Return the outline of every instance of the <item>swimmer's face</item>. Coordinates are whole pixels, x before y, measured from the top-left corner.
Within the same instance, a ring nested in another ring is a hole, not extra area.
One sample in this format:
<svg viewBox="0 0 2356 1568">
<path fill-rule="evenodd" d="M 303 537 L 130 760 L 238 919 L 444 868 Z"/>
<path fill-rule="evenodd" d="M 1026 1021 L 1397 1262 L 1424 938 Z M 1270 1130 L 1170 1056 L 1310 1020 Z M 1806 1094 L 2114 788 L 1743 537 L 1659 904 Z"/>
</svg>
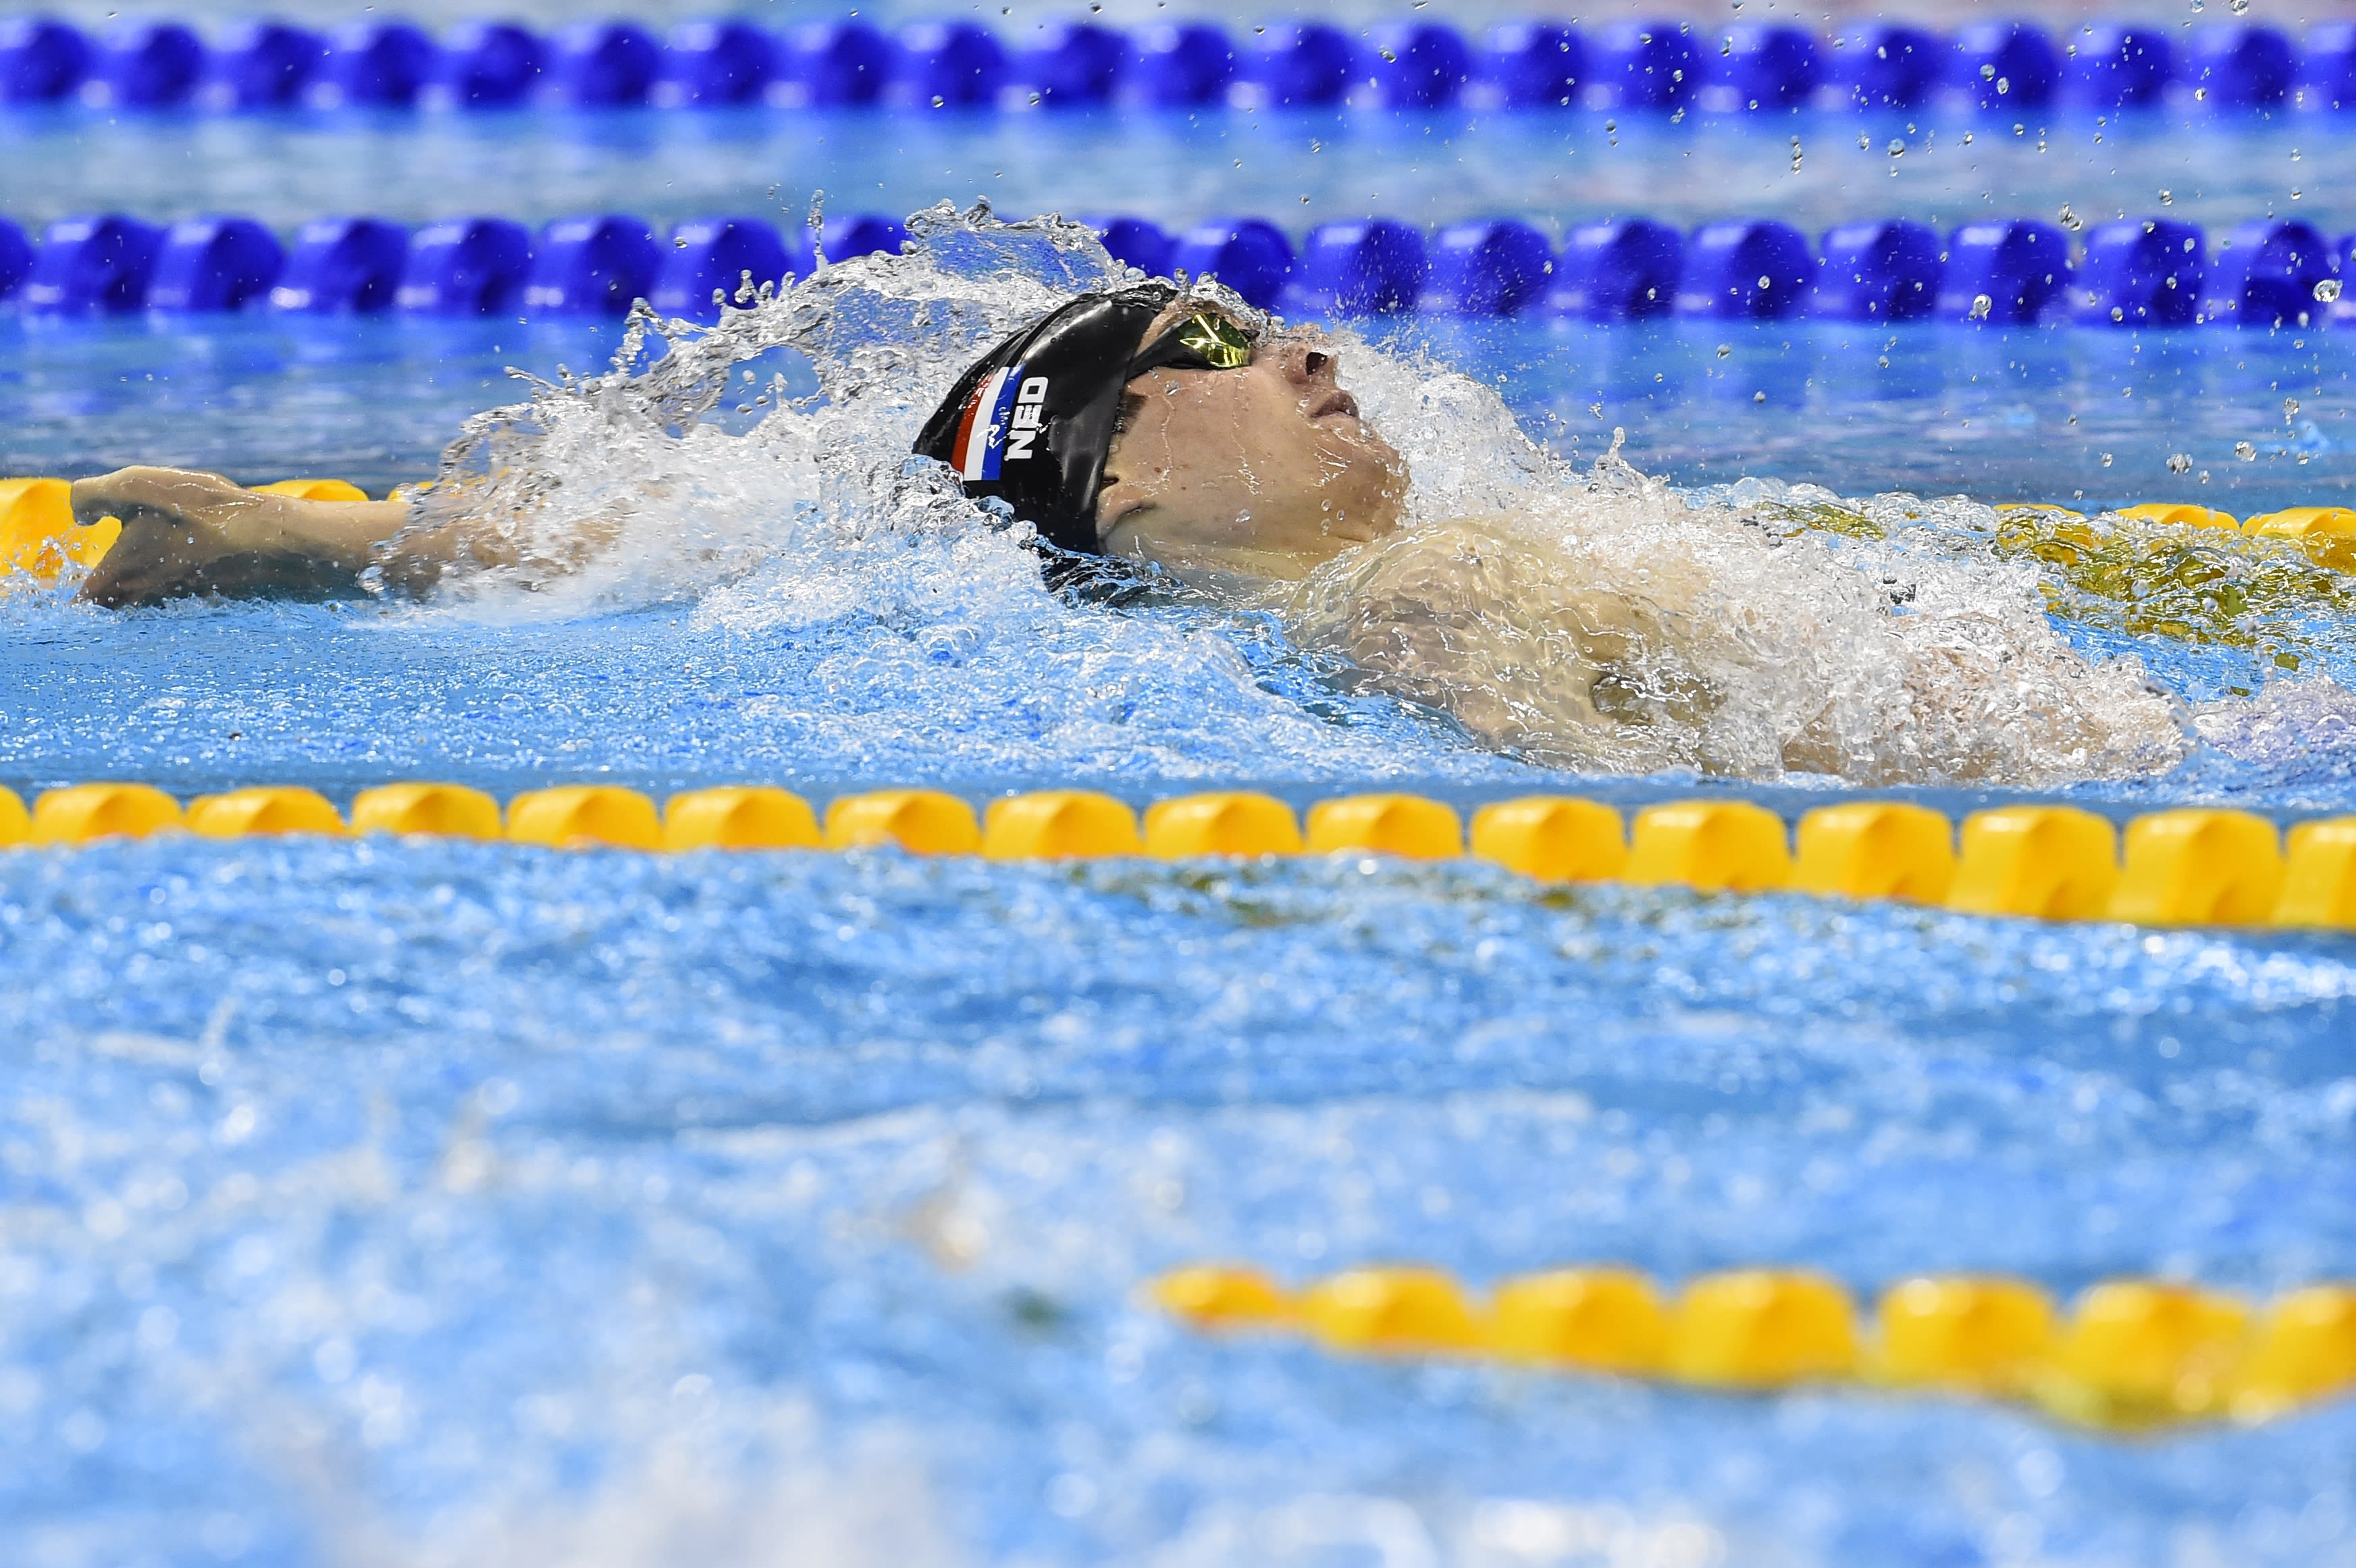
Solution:
<svg viewBox="0 0 2356 1568">
<path fill-rule="evenodd" d="M 1229 370 L 1165 368 L 1147 371 L 1130 382 L 1098 497 L 1098 525 L 1101 547 L 1108 555 L 1175 563 L 1232 551 L 1274 552 L 1319 559 L 1382 536 L 1397 527 L 1408 474 L 1397 452 L 1360 419 L 1356 402 L 1335 383 L 1336 353 L 1321 335 L 1289 333 L 1258 338 L 1250 364 Z M 1181 300 L 1157 318 L 1141 341 L 1151 345 L 1203 303 Z"/>
</svg>

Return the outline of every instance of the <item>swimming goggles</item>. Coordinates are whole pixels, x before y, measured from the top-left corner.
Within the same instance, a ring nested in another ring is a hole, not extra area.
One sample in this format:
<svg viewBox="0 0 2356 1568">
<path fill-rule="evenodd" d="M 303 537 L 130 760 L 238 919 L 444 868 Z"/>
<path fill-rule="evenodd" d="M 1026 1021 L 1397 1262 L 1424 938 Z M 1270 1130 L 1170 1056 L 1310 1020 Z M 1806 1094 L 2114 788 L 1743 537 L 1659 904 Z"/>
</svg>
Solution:
<svg viewBox="0 0 2356 1568">
<path fill-rule="evenodd" d="M 1254 334 L 1220 312 L 1205 306 L 1194 309 L 1140 353 L 1129 365 L 1126 376 L 1132 378 L 1156 369 L 1234 370 L 1250 365 L 1255 354 Z"/>
</svg>

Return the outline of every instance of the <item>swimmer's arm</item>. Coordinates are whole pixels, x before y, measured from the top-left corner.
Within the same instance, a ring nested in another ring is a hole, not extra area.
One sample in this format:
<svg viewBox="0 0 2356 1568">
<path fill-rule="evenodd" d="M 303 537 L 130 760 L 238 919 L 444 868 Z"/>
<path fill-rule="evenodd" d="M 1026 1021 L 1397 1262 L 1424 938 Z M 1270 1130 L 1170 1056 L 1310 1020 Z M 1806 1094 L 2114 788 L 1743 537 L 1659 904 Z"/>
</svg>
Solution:
<svg viewBox="0 0 2356 1568">
<path fill-rule="evenodd" d="M 461 562 L 498 564 L 498 545 L 456 525 L 404 533 L 411 517 L 406 503 L 395 501 L 315 501 L 245 489 L 219 476 L 173 469 L 135 467 L 75 483 L 72 500 L 76 521 L 88 523 L 111 515 L 122 521 L 123 532 L 83 584 L 81 597 L 113 607 L 195 594 L 249 595 L 285 591 L 338 580 L 355 580 L 371 567 L 380 567 L 389 585 L 412 592 L 430 587 L 445 569 Z M 389 553 L 380 548 L 398 537 L 398 546 Z"/>
</svg>

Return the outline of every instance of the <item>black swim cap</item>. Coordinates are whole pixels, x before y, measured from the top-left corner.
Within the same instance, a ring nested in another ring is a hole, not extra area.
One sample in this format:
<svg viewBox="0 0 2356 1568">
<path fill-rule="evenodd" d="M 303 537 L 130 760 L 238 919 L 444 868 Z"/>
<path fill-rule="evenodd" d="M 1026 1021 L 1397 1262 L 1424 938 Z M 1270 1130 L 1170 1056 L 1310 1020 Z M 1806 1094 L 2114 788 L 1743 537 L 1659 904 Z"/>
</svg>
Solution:
<svg viewBox="0 0 2356 1568">
<path fill-rule="evenodd" d="M 1145 330 L 1178 293 L 1168 284 L 1151 284 L 1114 293 L 1084 295 L 1005 340 L 967 371 L 927 422 L 913 450 L 955 469 L 969 497 L 1001 497 L 1050 543 L 1069 552 L 1098 553 L 1096 503 L 1123 392 Z"/>
</svg>

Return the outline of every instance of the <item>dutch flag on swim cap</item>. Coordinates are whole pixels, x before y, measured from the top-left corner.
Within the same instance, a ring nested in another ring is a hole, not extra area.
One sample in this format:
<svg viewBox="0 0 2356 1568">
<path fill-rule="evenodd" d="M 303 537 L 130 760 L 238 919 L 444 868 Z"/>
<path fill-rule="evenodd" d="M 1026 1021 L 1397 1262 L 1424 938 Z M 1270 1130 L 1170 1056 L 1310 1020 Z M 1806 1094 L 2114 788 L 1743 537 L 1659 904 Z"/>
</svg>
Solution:
<svg viewBox="0 0 2356 1568">
<path fill-rule="evenodd" d="M 964 481 L 1001 479 L 1007 435 L 1018 391 L 1024 378 L 1024 366 L 1018 365 L 995 371 L 968 399 L 960 422 L 950 462 Z"/>
<path fill-rule="evenodd" d="M 1074 553 L 1097 553 L 1096 503 L 1129 369 L 1148 327 L 1178 293 L 1168 284 L 1153 284 L 1116 293 L 1082 295 L 1005 340 L 967 371 L 927 422 L 913 450 L 950 466 L 969 497 L 1001 497 L 1053 545 Z M 1018 405 L 1024 423 L 1017 435 Z"/>
</svg>

